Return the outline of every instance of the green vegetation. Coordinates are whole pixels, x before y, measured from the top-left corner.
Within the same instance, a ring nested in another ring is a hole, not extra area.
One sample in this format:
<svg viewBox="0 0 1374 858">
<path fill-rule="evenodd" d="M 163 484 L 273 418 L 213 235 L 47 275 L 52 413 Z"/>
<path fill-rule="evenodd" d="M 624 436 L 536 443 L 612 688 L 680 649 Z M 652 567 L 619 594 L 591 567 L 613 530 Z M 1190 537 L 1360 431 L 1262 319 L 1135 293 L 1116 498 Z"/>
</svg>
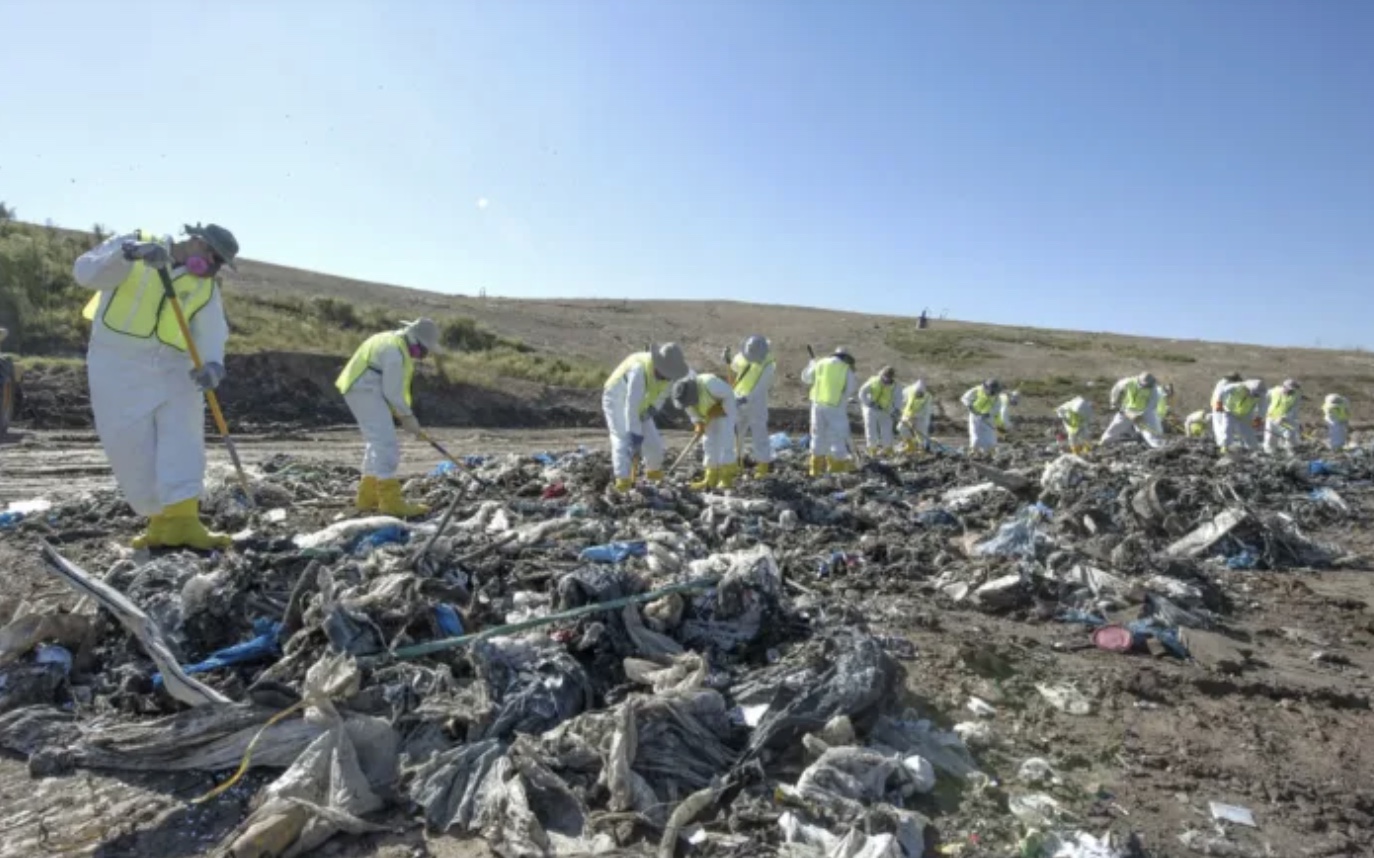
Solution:
<svg viewBox="0 0 1374 858">
<path fill-rule="evenodd" d="M 1131 343 L 1111 342 L 1105 341 L 1099 344 L 1105 350 L 1115 355 L 1134 358 L 1147 363 L 1160 363 L 1191 364 L 1197 361 L 1196 357 L 1186 354 L 1151 348 Z"/>
<path fill-rule="evenodd" d="M 0 326 L 10 328 L 5 350 L 22 354 L 26 365 L 47 361 L 78 361 L 84 352 L 89 328 L 80 313 L 92 293 L 74 284 L 71 271 L 75 259 L 110 233 L 100 224 L 89 235 L 13 222 L 13 210 L 0 202 Z M 385 309 L 359 306 L 327 296 L 304 300 L 292 297 L 267 297 L 235 293 L 231 281 L 223 296 L 230 327 L 230 352 L 297 351 L 349 356 L 367 334 L 400 327 L 402 318 Z M 496 386 L 504 379 L 514 378 L 567 387 L 595 388 L 603 382 L 607 369 L 589 362 L 540 355 L 523 343 L 489 331 L 468 317 L 438 318 L 445 354 L 439 368 L 447 377 L 484 386 Z"/>
<path fill-rule="evenodd" d="M 885 333 L 885 342 L 891 348 L 908 357 L 950 368 L 963 368 L 998 357 L 997 353 L 987 348 L 976 340 L 987 338 L 980 335 L 976 337 L 955 331 L 932 329 L 921 330 L 911 325 L 892 327 Z"/>
</svg>

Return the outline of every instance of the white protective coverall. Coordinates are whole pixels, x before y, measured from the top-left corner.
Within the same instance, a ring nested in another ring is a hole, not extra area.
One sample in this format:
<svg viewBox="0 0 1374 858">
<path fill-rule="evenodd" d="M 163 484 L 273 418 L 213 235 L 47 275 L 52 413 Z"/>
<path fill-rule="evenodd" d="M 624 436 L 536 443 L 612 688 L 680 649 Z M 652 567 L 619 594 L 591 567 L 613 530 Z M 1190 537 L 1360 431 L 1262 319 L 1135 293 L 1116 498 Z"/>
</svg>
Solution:
<svg viewBox="0 0 1374 858">
<path fill-rule="evenodd" d="M 1081 447 L 1089 443 L 1088 436 L 1094 415 L 1091 402 L 1080 395 L 1057 407 L 1056 412 L 1064 428 L 1067 442 L 1071 450 L 1077 451 Z"/>
<path fill-rule="evenodd" d="M 1184 422 L 1184 434 L 1189 437 L 1202 437 L 1213 424 L 1209 415 L 1213 412 L 1202 409 L 1189 413 Z"/>
<path fill-rule="evenodd" d="M 1157 407 L 1159 391 L 1157 384 L 1147 388 L 1140 383 L 1138 375 L 1119 380 L 1113 387 L 1110 394 L 1110 402 L 1113 408 L 1119 408 L 1100 440 L 1100 444 L 1104 445 L 1124 440 L 1134 434 L 1138 434 L 1150 448 L 1157 448 L 1163 445 L 1163 432 Z"/>
<path fill-rule="evenodd" d="M 849 447 L 850 429 L 847 402 L 857 394 L 858 382 L 852 369 L 846 367 L 847 375 L 842 396 L 838 405 L 821 404 L 813 399 L 811 407 L 811 435 L 810 448 L 812 456 L 827 457 L 840 461 L 850 461 Z M 832 356 L 809 362 L 801 375 L 802 382 L 809 386 L 815 385 L 817 365 L 825 361 L 841 359 Z"/>
<path fill-rule="evenodd" d="M 732 389 L 727 382 L 714 375 L 702 374 L 693 379 L 694 383 L 703 383 L 711 398 L 720 403 L 724 415 L 708 421 L 707 414 L 694 405 L 684 409 L 693 423 L 705 423 L 706 429 L 702 442 L 704 466 L 708 468 L 717 468 L 735 464 L 737 460 L 735 443 L 737 424 L 740 412 Z"/>
<path fill-rule="evenodd" d="M 1000 431 L 1010 431 L 1013 427 L 1011 412 L 1012 407 L 1017 403 L 1013 401 L 1011 392 L 1004 392 L 998 395 L 994 411 L 994 427 Z"/>
<path fill-rule="evenodd" d="M 898 399 L 900 395 L 894 384 L 885 385 L 877 375 L 864 383 L 860 388 L 858 394 L 862 409 L 866 446 L 870 454 L 890 449 L 894 446 L 893 413 L 898 407 Z"/>
<path fill-rule="evenodd" d="M 653 418 L 647 415 L 641 416 L 641 407 L 645 401 L 648 384 L 648 371 L 645 366 L 635 365 L 629 368 L 621 379 L 603 389 L 602 405 L 610 435 L 614 478 L 618 480 L 630 478 L 633 454 L 631 435 L 639 435 L 644 438 L 641 453 L 646 471 L 655 472 L 661 470 L 665 453 L 664 443 Z M 662 408 L 671 391 L 671 385 L 665 384 L 648 406 L 656 411 Z"/>
<path fill-rule="evenodd" d="M 372 368 L 377 370 L 364 373 L 343 396 L 357 423 L 365 441 L 362 474 L 384 480 L 393 478 L 400 466 L 400 447 L 393 414 L 398 418 L 412 415 L 412 410 L 406 403 L 404 387 L 404 357 L 398 347 L 379 348 L 374 355 Z"/>
<path fill-rule="evenodd" d="M 1209 406 L 1214 437 L 1221 437 L 1225 432 L 1225 416 L 1217 407 L 1220 402 L 1223 388 L 1232 383 L 1228 378 L 1222 378 L 1215 385 L 1209 402 Z"/>
<path fill-rule="evenodd" d="M 1220 389 L 1219 399 L 1224 409 L 1216 413 L 1214 434 L 1217 444 L 1223 451 L 1238 446 L 1253 450 L 1259 445 L 1253 426 L 1253 420 L 1263 400 L 1263 390 L 1259 390 L 1259 395 L 1251 395 L 1248 387 L 1249 381 L 1224 384 Z"/>
<path fill-rule="evenodd" d="M 1295 390 L 1292 394 L 1285 393 L 1282 387 L 1276 387 L 1268 391 L 1262 404 L 1265 414 L 1263 448 L 1266 453 L 1272 454 L 1281 449 L 1292 453 L 1299 438 L 1298 411 L 1301 404 L 1301 394 Z"/>
<path fill-rule="evenodd" d="M 901 415 L 899 426 L 901 436 L 908 441 L 918 442 L 928 450 L 930 443 L 930 430 L 933 414 L 934 396 L 927 390 L 923 397 L 916 394 L 916 383 L 900 390 L 898 408 Z"/>
<path fill-rule="evenodd" d="M 159 514 L 169 506 L 201 497 L 206 459 L 204 445 L 204 397 L 189 375 L 194 367 L 187 353 L 165 344 L 156 336 L 144 339 L 110 330 L 102 321 L 115 288 L 128 277 L 134 264 L 123 257 L 122 244 L 140 239 L 137 233 L 112 237 L 76 260 L 73 272 L 77 284 L 101 292 L 88 348 L 88 382 L 96 429 L 121 491 L 134 511 L 143 517 Z M 188 321 L 192 336 L 203 362 L 223 365 L 229 331 L 217 284 L 207 304 Z M 155 270 L 149 267 L 144 300 L 161 300 L 162 286 Z M 178 266 L 171 271 L 174 282 L 187 274 Z"/>
<path fill-rule="evenodd" d="M 751 364 L 740 355 L 736 355 L 733 367 L 736 377 L 735 393 L 739 412 L 737 428 L 742 446 L 746 438 L 752 443 L 752 454 L 756 464 L 767 464 L 772 462 L 772 453 L 768 429 L 769 399 L 775 372 L 775 362 L 771 359 L 762 364 Z M 757 379 L 746 392 L 744 387 L 755 375 Z"/>
<path fill-rule="evenodd" d="M 991 394 L 981 384 L 969 389 L 959 400 L 968 410 L 969 446 L 970 451 L 991 450 L 997 446 L 998 437 L 994 422 L 994 413 L 998 407 L 999 397 Z"/>
<path fill-rule="evenodd" d="M 1338 394 L 1328 394 L 1323 403 L 1323 414 L 1329 433 L 1329 445 L 1332 450 L 1339 450 L 1344 449 L 1348 441 L 1349 404 L 1346 398 Z"/>
</svg>

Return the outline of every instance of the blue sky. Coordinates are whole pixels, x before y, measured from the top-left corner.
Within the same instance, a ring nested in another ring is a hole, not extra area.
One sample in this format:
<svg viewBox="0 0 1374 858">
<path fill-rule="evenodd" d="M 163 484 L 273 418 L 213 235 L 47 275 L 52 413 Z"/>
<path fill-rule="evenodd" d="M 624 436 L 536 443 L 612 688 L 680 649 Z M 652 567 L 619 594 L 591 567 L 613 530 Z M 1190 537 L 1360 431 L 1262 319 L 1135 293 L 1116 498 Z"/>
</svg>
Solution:
<svg viewBox="0 0 1374 858">
<path fill-rule="evenodd" d="M 924 306 L 969 320 L 1277 344 L 1374 346 L 1374 3 L 1361 0 L 992 0 L 856 2 L 833 0 L 489 0 L 482 2 L 314 0 L 136 3 L 122 21 L 107 2 L 14 1 L 0 7 L 0 197 L 33 221 L 174 229 L 189 219 L 221 222 L 237 232 L 247 257 L 432 290 L 517 296 L 732 298 L 915 314 Z"/>
</svg>

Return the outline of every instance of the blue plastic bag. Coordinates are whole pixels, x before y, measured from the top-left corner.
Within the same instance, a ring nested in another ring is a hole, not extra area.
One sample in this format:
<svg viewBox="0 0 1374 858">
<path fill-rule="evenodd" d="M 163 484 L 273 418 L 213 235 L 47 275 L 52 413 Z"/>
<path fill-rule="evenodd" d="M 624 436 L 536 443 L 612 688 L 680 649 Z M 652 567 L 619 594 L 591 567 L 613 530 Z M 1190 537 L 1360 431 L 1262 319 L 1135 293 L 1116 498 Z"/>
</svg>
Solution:
<svg viewBox="0 0 1374 858">
<path fill-rule="evenodd" d="M 1330 466 L 1323 460 L 1318 459 L 1309 462 L 1309 476 L 1324 476 L 1333 474 L 1334 472 Z"/>
<path fill-rule="evenodd" d="M 282 653 L 277 639 L 282 624 L 262 618 L 254 619 L 254 628 L 255 638 L 217 651 L 204 660 L 194 664 L 183 666 L 183 672 L 189 675 L 202 673 L 238 664 L 276 658 Z M 153 676 L 154 687 L 162 687 L 162 675 L 158 673 Z"/>
<path fill-rule="evenodd" d="M 7 529 L 15 526 L 25 518 L 24 513 L 20 512 L 0 512 L 0 529 Z"/>
<path fill-rule="evenodd" d="M 792 442 L 786 432 L 778 432 L 771 435 L 769 438 L 770 449 L 774 452 L 780 452 L 788 449 L 792 446 Z"/>
<path fill-rule="evenodd" d="M 400 525 L 389 525 L 359 537 L 352 547 L 351 553 L 357 557 L 364 557 L 380 546 L 393 543 L 402 544 L 408 542 L 410 534 L 408 529 Z"/>
<path fill-rule="evenodd" d="M 464 635 L 464 628 L 459 614 L 453 606 L 445 604 L 439 604 L 434 607 L 435 619 L 443 635 L 447 637 L 457 637 Z"/>
<path fill-rule="evenodd" d="M 533 455 L 532 458 L 541 464 L 547 466 L 553 466 L 556 462 L 556 458 L 551 454 L 547 452 L 542 452 Z"/>
<path fill-rule="evenodd" d="M 643 557 L 647 555 L 647 543 L 640 541 L 635 542 L 613 542 L 608 544 L 587 547 L 580 553 L 580 559 L 601 563 L 610 563 L 617 564 L 623 562 L 630 557 Z"/>
</svg>

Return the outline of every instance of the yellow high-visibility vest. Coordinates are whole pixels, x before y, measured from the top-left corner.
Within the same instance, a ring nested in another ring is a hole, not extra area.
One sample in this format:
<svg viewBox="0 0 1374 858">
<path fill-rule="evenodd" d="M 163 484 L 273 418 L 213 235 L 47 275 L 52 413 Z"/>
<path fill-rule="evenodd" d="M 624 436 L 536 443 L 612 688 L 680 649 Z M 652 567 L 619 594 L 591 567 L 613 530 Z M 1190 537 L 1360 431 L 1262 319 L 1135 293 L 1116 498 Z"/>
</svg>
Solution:
<svg viewBox="0 0 1374 858">
<path fill-rule="evenodd" d="M 1251 395 L 1245 387 L 1238 387 L 1227 395 L 1223 404 L 1225 410 L 1238 417 L 1246 417 L 1253 413 L 1258 399 Z"/>
<path fill-rule="evenodd" d="M 187 345 L 175 315 L 167 300 L 157 269 L 140 261 L 134 261 L 126 278 L 112 290 L 112 295 L 100 322 L 111 331 L 139 339 L 149 339 L 156 336 L 162 343 L 186 352 Z M 208 304 L 216 291 L 215 279 L 196 277 L 184 272 L 173 279 L 173 288 L 188 323 Z M 83 309 L 82 317 L 94 323 L 102 292 L 96 292 Z M 138 240 L 144 242 L 158 240 L 153 234 L 145 230 L 137 230 Z"/>
<path fill-rule="evenodd" d="M 902 418 L 909 421 L 914 419 L 918 412 L 922 410 L 931 397 L 931 394 L 927 393 L 920 396 L 912 394 L 907 396 L 903 406 L 902 414 Z"/>
<path fill-rule="evenodd" d="M 814 377 L 810 392 L 810 399 L 813 403 L 834 408 L 842 403 L 848 382 L 849 365 L 839 357 L 832 356 L 818 361 L 814 367 Z"/>
<path fill-rule="evenodd" d="M 891 407 L 895 385 L 888 385 L 882 382 L 880 376 L 875 376 L 869 380 L 870 396 L 878 409 L 888 411 Z"/>
<path fill-rule="evenodd" d="M 1140 384 L 1138 380 L 1130 379 L 1123 388 L 1122 404 L 1123 410 L 1140 414 L 1144 413 L 1148 407 L 1151 389 Z"/>
<path fill-rule="evenodd" d="M 671 385 L 671 381 L 658 379 L 653 368 L 651 355 L 648 351 L 631 354 L 623 360 L 611 374 L 603 386 L 605 390 L 609 390 L 617 384 L 624 382 L 628 374 L 635 366 L 643 367 L 646 381 L 645 396 L 638 409 L 639 416 L 645 414 L 648 410 Z"/>
<path fill-rule="evenodd" d="M 341 394 L 346 394 L 367 371 L 381 372 L 377 359 L 380 351 L 389 348 L 398 348 L 403 356 L 403 394 L 407 407 L 412 406 L 412 383 L 414 372 L 414 362 L 409 352 L 408 345 L 403 334 L 392 331 L 375 334 L 363 342 L 347 363 L 336 380 L 336 387 Z"/>
<path fill-rule="evenodd" d="M 1165 394 L 1161 392 L 1157 400 L 1156 411 L 1161 420 L 1167 416 L 1170 410 L 1169 403 L 1169 397 Z"/>
<path fill-rule="evenodd" d="M 1323 409 L 1326 419 L 1335 422 L 1348 422 L 1349 418 L 1348 403 L 1341 401 L 1324 403 Z"/>
<path fill-rule="evenodd" d="M 775 360 L 771 354 L 761 364 L 749 361 L 740 353 L 735 355 L 731 363 L 731 370 L 734 376 L 733 391 L 737 397 L 744 397 L 750 395 L 759 382 L 765 368 L 775 365 Z"/>
<path fill-rule="evenodd" d="M 1280 420 L 1289 414 L 1297 403 L 1298 394 L 1287 394 L 1280 391 L 1273 396 L 1266 417 L 1271 420 Z"/>
<path fill-rule="evenodd" d="M 996 403 L 996 397 L 988 392 L 984 387 L 980 385 L 976 388 L 977 394 L 971 409 L 976 414 L 980 416 L 987 416 L 993 409 Z"/>
<path fill-rule="evenodd" d="M 697 375 L 696 380 L 698 391 L 698 399 L 694 409 L 701 417 L 706 418 L 712 410 L 721 404 L 720 400 L 711 393 L 708 386 L 709 382 L 718 380 L 717 376 L 708 373 Z"/>
</svg>

